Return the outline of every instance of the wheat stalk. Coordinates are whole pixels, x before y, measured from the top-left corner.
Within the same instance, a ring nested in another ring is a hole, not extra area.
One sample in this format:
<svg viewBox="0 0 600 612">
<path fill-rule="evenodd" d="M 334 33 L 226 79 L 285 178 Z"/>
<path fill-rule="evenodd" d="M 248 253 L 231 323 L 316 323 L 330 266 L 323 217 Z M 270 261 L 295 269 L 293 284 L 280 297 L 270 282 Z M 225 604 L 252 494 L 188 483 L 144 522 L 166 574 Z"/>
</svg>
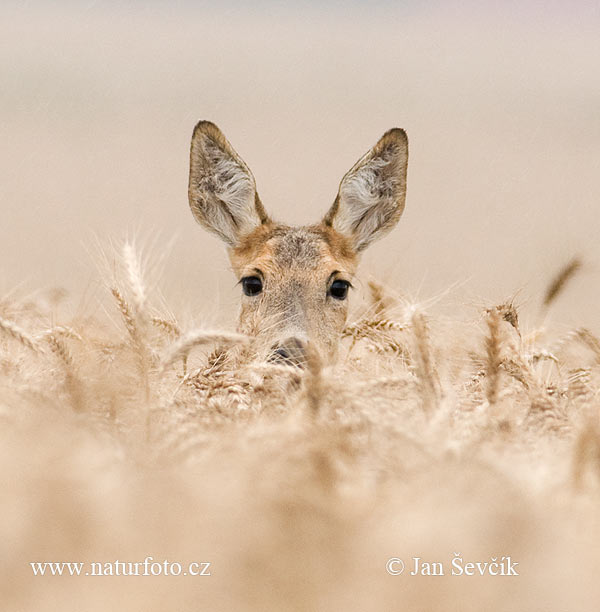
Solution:
<svg viewBox="0 0 600 612">
<path fill-rule="evenodd" d="M 600 340 L 586 328 L 578 328 L 575 333 L 579 340 L 585 344 L 594 353 L 597 363 L 600 363 Z"/>
<path fill-rule="evenodd" d="M 81 412 L 83 403 L 82 398 L 82 387 L 76 375 L 74 361 L 72 355 L 64 341 L 59 338 L 56 334 L 49 334 L 46 338 L 49 345 L 53 353 L 57 355 L 62 363 L 65 373 L 65 385 L 72 401 L 73 408 L 75 412 Z"/>
<path fill-rule="evenodd" d="M 67 326 L 55 326 L 43 332 L 39 336 L 39 338 L 46 338 L 52 335 L 58 335 L 77 340 L 83 342 L 82 336 L 72 328 Z"/>
<path fill-rule="evenodd" d="M 228 346 L 241 344 L 246 345 L 249 343 L 249 338 L 244 335 L 236 333 L 218 331 L 202 330 L 194 330 L 183 335 L 178 341 L 171 345 L 161 361 L 160 369 L 163 371 L 177 359 L 184 356 L 187 356 L 194 347 L 214 343 L 219 343 Z"/>
<path fill-rule="evenodd" d="M 39 352 L 39 347 L 35 339 L 15 323 L 4 318 L 0 317 L 0 330 L 6 335 L 16 340 L 34 352 Z"/>
<path fill-rule="evenodd" d="M 134 247 L 131 243 L 126 242 L 123 247 L 123 259 L 125 263 L 131 290 L 133 296 L 136 309 L 138 316 L 143 313 L 147 297 L 140 262 Z"/>
<path fill-rule="evenodd" d="M 414 337 L 415 351 L 416 372 L 422 401 L 423 408 L 426 414 L 431 414 L 433 410 L 437 407 L 439 399 L 439 381 L 431 352 L 428 326 L 425 318 L 423 314 L 417 310 L 412 313 L 411 322 Z"/>
<path fill-rule="evenodd" d="M 118 306 L 123 318 L 127 330 L 133 341 L 137 344 L 139 341 L 139 335 L 136 322 L 134 316 L 133 310 L 125 299 L 120 291 L 115 287 L 111 288 L 111 292 L 117 302 Z"/>
<path fill-rule="evenodd" d="M 373 313 L 377 319 L 384 316 L 387 310 L 388 302 L 383 285 L 372 280 L 368 282 L 371 299 Z"/>
<path fill-rule="evenodd" d="M 347 325 L 342 332 L 342 337 L 351 337 L 358 338 L 366 336 L 374 332 L 391 331 L 403 331 L 407 328 L 398 322 L 388 319 L 365 319 L 352 324 Z"/>
<path fill-rule="evenodd" d="M 578 489 L 582 489 L 585 474 L 588 468 L 592 468 L 600 476 L 600 431 L 596 417 L 581 430 L 576 441 L 575 450 L 573 456 L 573 464 L 572 473 L 574 486 Z"/>
<path fill-rule="evenodd" d="M 571 260 L 560 270 L 547 287 L 543 300 L 543 305 L 546 309 L 553 303 L 564 289 L 569 280 L 582 268 L 582 261 L 576 257 Z"/>
<path fill-rule="evenodd" d="M 157 327 L 161 329 L 167 333 L 175 337 L 181 337 L 181 331 L 179 327 L 175 322 L 171 321 L 158 317 L 152 317 L 151 322 Z"/>
<path fill-rule="evenodd" d="M 499 312 L 495 309 L 490 309 L 487 318 L 488 333 L 485 339 L 486 357 L 486 397 L 490 406 L 495 404 L 498 396 L 500 377 L 500 367 L 502 363 L 501 354 L 500 320 Z"/>
<path fill-rule="evenodd" d="M 322 375 L 323 363 L 321 357 L 313 345 L 309 344 L 306 351 L 306 374 L 304 378 L 304 390 L 307 402 L 309 417 L 314 420 L 318 417 L 324 390 L 324 383 Z"/>
<path fill-rule="evenodd" d="M 127 330 L 132 341 L 134 350 L 137 356 L 137 361 L 140 374 L 143 382 L 144 394 L 144 402 L 146 409 L 146 440 L 149 441 L 151 436 L 151 423 L 152 411 L 150 399 L 151 399 L 151 393 L 149 372 L 150 364 L 150 351 L 144 339 L 142 329 L 145 327 L 140 308 L 143 304 L 138 294 L 138 306 L 134 311 L 121 293 L 116 287 L 112 287 L 111 292 L 117 302 Z"/>
</svg>

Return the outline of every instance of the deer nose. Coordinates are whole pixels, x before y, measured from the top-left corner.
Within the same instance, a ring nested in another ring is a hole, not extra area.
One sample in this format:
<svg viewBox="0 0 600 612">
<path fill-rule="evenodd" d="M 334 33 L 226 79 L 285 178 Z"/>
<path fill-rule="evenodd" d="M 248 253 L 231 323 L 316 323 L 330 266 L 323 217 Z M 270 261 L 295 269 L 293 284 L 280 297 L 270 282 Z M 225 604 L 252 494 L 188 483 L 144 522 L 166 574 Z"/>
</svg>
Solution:
<svg viewBox="0 0 600 612">
<path fill-rule="evenodd" d="M 298 367 L 303 367 L 306 360 L 306 343 L 295 337 L 290 337 L 273 346 L 268 361 L 275 363 L 291 365 Z"/>
</svg>

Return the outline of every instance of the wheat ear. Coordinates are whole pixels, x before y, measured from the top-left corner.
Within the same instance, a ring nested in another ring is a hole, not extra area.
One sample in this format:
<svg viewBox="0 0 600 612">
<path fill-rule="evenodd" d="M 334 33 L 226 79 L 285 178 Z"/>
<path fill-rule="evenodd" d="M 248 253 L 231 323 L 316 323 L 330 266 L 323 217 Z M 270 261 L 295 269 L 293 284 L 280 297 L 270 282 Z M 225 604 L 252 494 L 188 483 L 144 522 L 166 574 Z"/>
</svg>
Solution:
<svg viewBox="0 0 600 612">
<path fill-rule="evenodd" d="M 166 354 L 161 361 L 161 371 L 163 371 L 179 357 L 186 357 L 194 347 L 211 343 L 218 343 L 229 346 L 237 344 L 248 344 L 250 339 L 246 336 L 241 334 L 217 331 L 195 330 L 184 335 L 170 347 Z"/>
<path fill-rule="evenodd" d="M 564 289 L 567 283 L 582 267 L 582 261 L 578 258 L 573 258 L 557 273 L 548 286 L 545 293 L 543 301 L 543 305 L 546 309 L 553 303 Z"/>
<path fill-rule="evenodd" d="M 485 338 L 486 358 L 486 386 L 485 390 L 487 399 L 489 404 L 493 405 L 497 400 L 500 376 L 501 359 L 500 316 L 497 309 L 490 309 L 487 318 L 488 333 Z"/>
<path fill-rule="evenodd" d="M 34 352 L 39 352 L 39 347 L 33 337 L 26 332 L 15 323 L 6 319 L 0 317 L 0 331 L 6 335 L 16 340 Z"/>
</svg>

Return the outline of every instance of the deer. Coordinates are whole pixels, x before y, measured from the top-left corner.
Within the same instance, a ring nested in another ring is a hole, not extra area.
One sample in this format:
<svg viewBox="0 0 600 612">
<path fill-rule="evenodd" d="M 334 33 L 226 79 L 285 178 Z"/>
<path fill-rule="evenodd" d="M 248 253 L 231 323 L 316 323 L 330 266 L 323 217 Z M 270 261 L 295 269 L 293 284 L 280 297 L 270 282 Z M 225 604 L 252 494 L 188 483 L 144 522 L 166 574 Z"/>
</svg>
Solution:
<svg viewBox="0 0 600 612">
<path fill-rule="evenodd" d="M 313 225 L 294 227 L 274 221 L 267 213 L 258 194 L 253 174 L 216 125 L 209 121 L 200 121 L 194 128 L 191 143 L 188 193 L 190 208 L 197 222 L 225 243 L 233 271 L 239 281 L 242 295 L 238 332 L 261 339 L 264 361 L 304 368 L 309 351 L 315 351 L 323 362 L 336 362 L 348 313 L 348 297 L 362 252 L 396 226 L 405 207 L 408 154 L 408 140 L 405 131 L 399 128 L 390 129 L 342 178 L 335 200 L 320 222 Z"/>
</svg>

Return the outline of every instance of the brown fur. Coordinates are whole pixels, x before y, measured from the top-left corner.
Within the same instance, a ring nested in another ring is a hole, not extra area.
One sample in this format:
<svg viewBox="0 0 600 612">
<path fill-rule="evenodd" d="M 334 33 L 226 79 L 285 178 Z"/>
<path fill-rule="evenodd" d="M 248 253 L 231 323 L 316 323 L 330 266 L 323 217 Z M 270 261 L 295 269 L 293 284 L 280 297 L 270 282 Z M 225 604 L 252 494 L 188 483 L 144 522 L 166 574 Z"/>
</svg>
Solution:
<svg viewBox="0 0 600 612">
<path fill-rule="evenodd" d="M 310 343 L 322 356 L 334 360 L 347 316 L 348 299 L 337 299 L 330 294 L 331 284 L 337 280 L 351 283 L 357 268 L 360 252 L 396 224 L 403 210 L 406 187 L 407 140 L 403 130 L 389 130 L 372 149 L 355 164 L 342 180 L 337 198 L 320 225 L 292 227 L 276 223 L 268 217 L 256 192 L 254 179 L 249 169 L 215 125 L 204 121 L 197 125 L 192 139 L 189 188 L 190 206 L 197 220 L 227 243 L 233 271 L 240 280 L 249 276 L 259 276 L 263 285 L 261 294 L 242 297 L 239 329 L 244 333 L 259 336 L 264 340 L 265 356 L 280 347 L 296 354 Z"/>
<path fill-rule="evenodd" d="M 345 324 L 347 315 L 347 301 L 334 300 L 326 291 L 333 280 L 340 279 L 352 282 L 358 261 L 357 255 L 349 246 L 347 240 L 332 229 L 321 226 L 294 228 L 281 225 L 262 225 L 242 240 L 239 246 L 230 250 L 230 257 L 233 269 L 237 277 L 259 275 L 265 284 L 261 297 L 243 297 L 240 318 L 240 331 L 253 334 L 261 329 L 269 347 L 289 338 L 299 338 L 305 342 L 312 341 L 319 352 L 331 359 L 336 355 L 338 342 Z"/>
</svg>

